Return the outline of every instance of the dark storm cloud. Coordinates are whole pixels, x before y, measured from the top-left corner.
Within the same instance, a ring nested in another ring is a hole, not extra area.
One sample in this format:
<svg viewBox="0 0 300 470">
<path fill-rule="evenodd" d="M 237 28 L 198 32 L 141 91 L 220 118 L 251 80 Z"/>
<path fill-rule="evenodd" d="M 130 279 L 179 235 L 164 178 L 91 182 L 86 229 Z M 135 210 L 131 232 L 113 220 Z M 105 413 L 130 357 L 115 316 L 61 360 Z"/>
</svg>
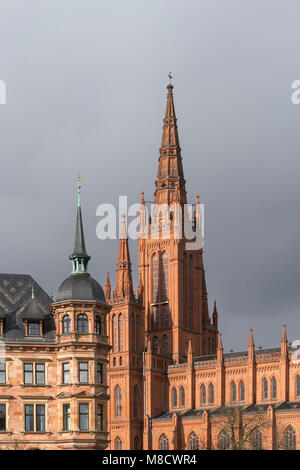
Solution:
<svg viewBox="0 0 300 470">
<path fill-rule="evenodd" d="M 70 271 L 68 256 L 72 251 L 76 197 L 74 180 L 78 171 L 86 178 L 82 193 L 86 243 L 91 257 L 90 272 L 103 284 L 106 270 L 114 273 L 117 254 L 117 241 L 99 241 L 96 237 L 96 206 L 102 202 L 116 203 L 119 194 L 127 194 L 130 202 L 137 202 L 143 189 L 148 200 L 152 197 L 156 171 L 166 93 L 167 72 L 173 71 L 175 100 L 189 200 L 194 201 L 197 191 L 205 208 L 205 263 L 210 303 L 217 298 L 225 349 L 247 347 L 248 327 L 253 327 L 257 346 L 275 346 L 279 343 L 282 323 L 287 321 L 290 340 L 300 338 L 299 323 L 299 224 L 299 136 L 300 106 L 291 105 L 291 81 L 300 78 L 299 59 L 299 2 L 245 1 L 139 1 L 11 0 L 1 0 L 0 77 L 7 85 L 7 104 L 0 107 L 1 169 L 0 201 L 1 219 L 1 272 L 31 273 L 48 292 L 55 291 Z M 135 245 L 131 243 L 132 257 L 136 267 L 137 257 Z"/>
</svg>

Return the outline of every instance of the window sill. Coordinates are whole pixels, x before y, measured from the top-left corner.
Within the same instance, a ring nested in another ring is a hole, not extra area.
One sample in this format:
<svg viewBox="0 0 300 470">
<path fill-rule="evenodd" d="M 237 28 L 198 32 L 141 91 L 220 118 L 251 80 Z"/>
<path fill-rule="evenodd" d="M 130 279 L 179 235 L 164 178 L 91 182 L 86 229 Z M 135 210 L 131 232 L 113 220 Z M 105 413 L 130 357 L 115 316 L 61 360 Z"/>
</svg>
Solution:
<svg viewBox="0 0 300 470">
<path fill-rule="evenodd" d="M 9 388 L 13 386 L 10 384 L 4 383 L 6 384 L 0 384 L 0 388 L 2 387 L 6 387 Z"/>
<path fill-rule="evenodd" d="M 23 431 L 22 434 L 25 435 L 49 435 L 52 434 L 48 431 Z"/>
<path fill-rule="evenodd" d="M 48 388 L 52 387 L 48 384 L 40 384 L 42 385 L 34 384 L 21 384 L 20 387 L 25 388 L 25 387 L 29 387 L 40 388 L 40 387 L 44 388 Z"/>
<path fill-rule="evenodd" d="M 3 434 L 12 435 L 13 433 L 9 431 L 0 431 L 0 434 Z"/>
</svg>

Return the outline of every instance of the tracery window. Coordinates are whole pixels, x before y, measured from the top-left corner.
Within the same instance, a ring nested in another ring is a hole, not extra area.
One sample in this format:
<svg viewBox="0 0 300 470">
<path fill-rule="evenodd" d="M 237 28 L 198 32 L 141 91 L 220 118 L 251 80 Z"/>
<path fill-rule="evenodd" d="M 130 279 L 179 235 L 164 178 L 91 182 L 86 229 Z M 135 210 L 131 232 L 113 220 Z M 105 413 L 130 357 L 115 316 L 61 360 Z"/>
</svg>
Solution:
<svg viewBox="0 0 300 470">
<path fill-rule="evenodd" d="M 161 437 L 160 442 L 160 450 L 169 450 L 169 441 L 166 435 L 164 433 Z"/>
<path fill-rule="evenodd" d="M 113 342 L 112 340 L 113 346 L 113 351 L 116 352 L 117 350 L 117 320 L 116 315 L 113 315 L 112 320 L 112 330 Z"/>
<path fill-rule="evenodd" d="M 251 434 L 251 442 L 253 449 L 258 450 L 262 450 L 262 435 L 259 429 L 255 429 Z"/>
<path fill-rule="evenodd" d="M 296 450 L 296 433 L 293 427 L 289 425 L 285 431 L 285 449 L 288 450 Z"/>
<path fill-rule="evenodd" d="M 119 417 L 122 416 L 122 392 L 120 386 L 118 385 L 115 389 L 115 415 Z"/>
<path fill-rule="evenodd" d="M 220 450 L 230 450 L 230 440 L 228 435 L 225 430 L 222 430 L 219 436 L 218 442 L 218 446 Z"/>
<path fill-rule="evenodd" d="M 214 388 L 213 384 L 210 384 L 209 387 L 209 403 L 212 404 L 214 403 Z"/>
<path fill-rule="evenodd" d="M 199 448 L 199 440 L 197 435 L 193 432 L 190 437 L 189 440 L 189 450 L 198 450 Z"/>
<path fill-rule="evenodd" d="M 206 388 L 204 384 L 203 383 L 200 389 L 200 393 L 201 401 L 202 404 L 206 404 Z"/>
<path fill-rule="evenodd" d="M 119 347 L 119 351 L 122 351 L 123 349 L 123 318 L 122 314 L 119 314 L 118 321 L 118 333 Z"/>
</svg>

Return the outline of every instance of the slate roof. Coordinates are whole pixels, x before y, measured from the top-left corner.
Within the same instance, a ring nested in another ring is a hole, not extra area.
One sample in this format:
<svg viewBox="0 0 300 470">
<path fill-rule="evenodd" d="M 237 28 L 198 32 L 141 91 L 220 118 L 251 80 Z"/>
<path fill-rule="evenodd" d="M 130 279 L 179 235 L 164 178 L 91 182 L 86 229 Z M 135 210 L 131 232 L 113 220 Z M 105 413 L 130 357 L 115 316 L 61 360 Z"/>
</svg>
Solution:
<svg viewBox="0 0 300 470">
<path fill-rule="evenodd" d="M 49 310 L 50 305 L 53 301 L 41 287 L 30 275 L 24 274 L 0 274 L 0 318 L 5 318 L 5 334 L 3 338 L 5 342 L 37 342 L 35 343 L 52 342 L 55 340 L 55 327 L 54 322 Z M 23 320 L 30 312 L 42 317 L 44 322 L 44 337 L 25 337 L 25 326 Z M 32 299 L 32 286 L 34 287 L 35 299 Z"/>
<path fill-rule="evenodd" d="M 278 348 L 271 348 L 261 349 L 255 350 L 255 355 L 266 354 L 271 353 L 280 352 L 280 347 L 276 347 Z M 248 355 L 248 351 L 241 351 L 237 352 L 226 353 L 222 356 L 226 359 L 227 358 L 241 357 L 246 356 Z M 213 355 L 201 356 L 199 356 L 194 358 L 194 362 L 211 361 L 218 359 L 216 354 Z M 291 350 L 293 348 L 288 347 L 288 350 Z"/>
<path fill-rule="evenodd" d="M 104 292 L 102 288 L 99 283 L 88 274 L 85 273 L 81 274 L 72 274 L 63 282 L 59 288 L 57 296 L 56 302 L 60 302 L 72 300 L 83 301 L 95 301 L 100 302 L 106 304 Z"/>
</svg>

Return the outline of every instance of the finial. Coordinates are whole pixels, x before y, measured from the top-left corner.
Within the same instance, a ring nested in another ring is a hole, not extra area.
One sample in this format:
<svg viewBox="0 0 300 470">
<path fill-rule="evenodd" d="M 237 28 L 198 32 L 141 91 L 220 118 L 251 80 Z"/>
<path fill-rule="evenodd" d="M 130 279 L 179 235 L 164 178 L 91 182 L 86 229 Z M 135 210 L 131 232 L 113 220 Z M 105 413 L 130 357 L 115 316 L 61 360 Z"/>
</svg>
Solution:
<svg viewBox="0 0 300 470">
<path fill-rule="evenodd" d="M 141 204 L 144 204 L 144 192 L 141 192 Z"/>
<path fill-rule="evenodd" d="M 170 71 L 168 75 L 169 81 L 169 82 L 167 86 L 168 91 L 169 89 L 169 94 L 172 94 L 173 85 L 172 82 L 173 77 Z"/>
<path fill-rule="evenodd" d="M 79 175 L 78 173 L 77 180 L 77 192 L 78 202 L 78 206 L 82 205 L 81 204 L 81 196 L 80 192 L 81 188 L 80 182 L 84 180 L 84 178 L 79 176 Z"/>
<path fill-rule="evenodd" d="M 199 205 L 199 194 L 197 194 L 196 197 L 196 204 Z"/>
<path fill-rule="evenodd" d="M 250 327 L 249 341 L 248 346 L 254 346 L 253 331 L 252 327 L 251 329 Z"/>
<path fill-rule="evenodd" d="M 32 283 L 32 299 L 36 298 L 35 297 L 34 285 Z"/>
<path fill-rule="evenodd" d="M 120 239 L 125 239 L 127 238 L 126 229 L 126 215 L 124 212 L 121 217 L 121 226 Z"/>
<path fill-rule="evenodd" d="M 286 329 L 286 325 L 284 322 L 283 326 L 282 341 L 287 341 Z"/>
</svg>

